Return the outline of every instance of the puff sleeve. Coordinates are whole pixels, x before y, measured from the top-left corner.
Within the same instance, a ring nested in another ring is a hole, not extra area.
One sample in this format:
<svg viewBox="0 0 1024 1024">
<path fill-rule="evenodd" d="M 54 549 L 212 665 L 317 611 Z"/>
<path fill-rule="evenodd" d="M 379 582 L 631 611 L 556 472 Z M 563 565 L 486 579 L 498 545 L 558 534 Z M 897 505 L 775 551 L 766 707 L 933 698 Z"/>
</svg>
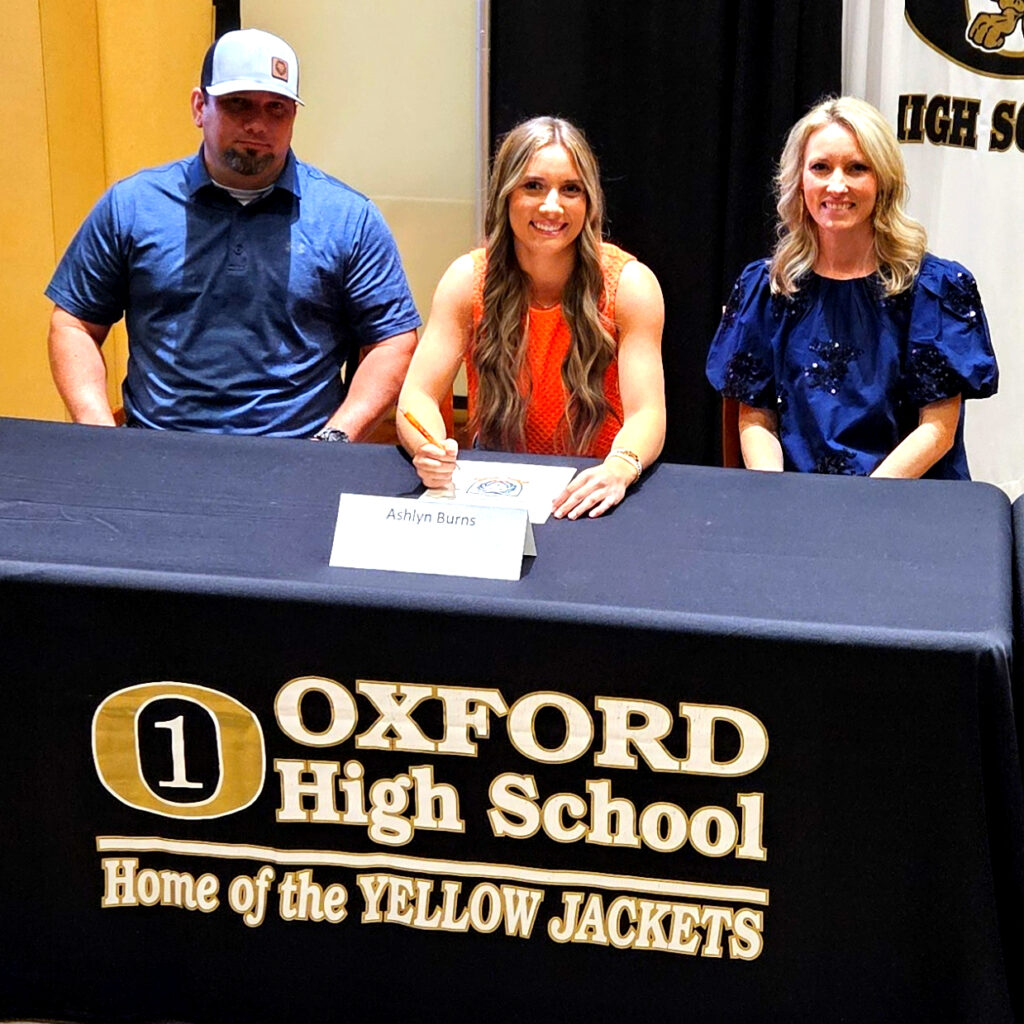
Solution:
<svg viewBox="0 0 1024 1024">
<path fill-rule="evenodd" d="M 987 397 L 997 392 L 998 371 L 986 319 L 975 279 L 967 269 L 958 263 L 939 259 L 928 254 L 924 260 L 915 286 L 904 358 L 904 382 L 906 393 L 911 402 L 921 406 L 959 394 L 965 399 Z"/>
<path fill-rule="evenodd" d="M 747 265 L 735 284 L 710 347 L 706 365 L 706 375 L 711 385 L 725 397 L 735 399 L 749 406 L 775 408 L 776 396 L 774 358 L 772 342 L 774 331 L 767 260 L 761 260 Z"/>
</svg>

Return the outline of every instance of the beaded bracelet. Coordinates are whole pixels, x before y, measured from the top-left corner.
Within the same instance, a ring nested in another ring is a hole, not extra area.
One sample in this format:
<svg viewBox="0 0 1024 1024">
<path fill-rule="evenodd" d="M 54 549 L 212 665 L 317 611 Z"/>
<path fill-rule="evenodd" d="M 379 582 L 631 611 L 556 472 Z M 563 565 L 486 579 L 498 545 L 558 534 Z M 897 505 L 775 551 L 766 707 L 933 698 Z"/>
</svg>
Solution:
<svg viewBox="0 0 1024 1024">
<path fill-rule="evenodd" d="M 640 477 L 643 470 L 642 462 L 637 454 L 627 449 L 621 448 L 617 448 L 610 451 L 609 456 L 618 458 L 630 464 L 635 471 L 634 484 Z"/>
</svg>

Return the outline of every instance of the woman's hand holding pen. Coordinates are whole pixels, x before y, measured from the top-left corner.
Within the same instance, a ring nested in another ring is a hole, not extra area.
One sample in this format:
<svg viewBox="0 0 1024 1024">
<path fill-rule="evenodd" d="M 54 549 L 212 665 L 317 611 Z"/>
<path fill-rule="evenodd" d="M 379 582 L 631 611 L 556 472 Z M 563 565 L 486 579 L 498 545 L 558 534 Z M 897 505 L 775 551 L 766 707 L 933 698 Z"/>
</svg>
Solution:
<svg viewBox="0 0 1024 1024">
<path fill-rule="evenodd" d="M 458 444 L 453 438 L 447 438 L 443 441 L 437 440 L 410 411 L 403 409 L 402 414 L 415 430 L 425 438 L 425 443 L 418 448 L 411 459 L 424 485 L 431 489 L 452 489 L 452 477 L 457 464 Z"/>
<path fill-rule="evenodd" d="M 425 442 L 414 454 L 412 461 L 424 485 L 431 489 L 448 489 L 452 487 L 452 477 L 455 469 L 458 452 L 458 443 L 449 437 L 442 442 Z"/>
</svg>

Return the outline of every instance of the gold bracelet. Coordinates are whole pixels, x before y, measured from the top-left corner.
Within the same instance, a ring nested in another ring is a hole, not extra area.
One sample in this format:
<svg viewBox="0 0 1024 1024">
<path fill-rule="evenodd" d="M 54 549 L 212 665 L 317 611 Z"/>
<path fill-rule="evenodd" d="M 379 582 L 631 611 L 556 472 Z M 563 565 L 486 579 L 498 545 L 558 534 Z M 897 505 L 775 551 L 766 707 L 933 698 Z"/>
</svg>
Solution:
<svg viewBox="0 0 1024 1024">
<path fill-rule="evenodd" d="M 610 450 L 609 457 L 615 457 L 630 464 L 634 470 L 635 474 L 633 481 L 630 483 L 635 483 L 639 479 L 642 474 L 643 468 L 642 463 L 639 457 L 636 453 L 624 448 L 618 448 Z"/>
</svg>

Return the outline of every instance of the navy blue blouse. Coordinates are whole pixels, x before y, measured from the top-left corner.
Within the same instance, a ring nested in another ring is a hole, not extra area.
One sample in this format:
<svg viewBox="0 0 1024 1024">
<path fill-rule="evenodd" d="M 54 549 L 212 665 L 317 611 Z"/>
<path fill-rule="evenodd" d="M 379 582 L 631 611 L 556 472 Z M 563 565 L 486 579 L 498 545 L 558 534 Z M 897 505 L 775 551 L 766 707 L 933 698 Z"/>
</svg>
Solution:
<svg viewBox="0 0 1024 1024">
<path fill-rule="evenodd" d="M 959 394 L 965 399 L 989 397 L 997 390 L 998 371 L 975 278 L 960 264 L 926 254 L 913 287 L 893 297 L 885 297 L 878 275 L 841 281 L 808 273 L 792 298 L 770 293 L 768 260 L 748 264 L 734 287 L 709 352 L 706 371 L 710 383 L 726 397 L 777 413 L 786 470 L 867 476 L 917 425 L 920 407 Z M 963 408 L 953 449 L 925 474 L 927 478 L 969 479 L 963 436 Z"/>
</svg>

